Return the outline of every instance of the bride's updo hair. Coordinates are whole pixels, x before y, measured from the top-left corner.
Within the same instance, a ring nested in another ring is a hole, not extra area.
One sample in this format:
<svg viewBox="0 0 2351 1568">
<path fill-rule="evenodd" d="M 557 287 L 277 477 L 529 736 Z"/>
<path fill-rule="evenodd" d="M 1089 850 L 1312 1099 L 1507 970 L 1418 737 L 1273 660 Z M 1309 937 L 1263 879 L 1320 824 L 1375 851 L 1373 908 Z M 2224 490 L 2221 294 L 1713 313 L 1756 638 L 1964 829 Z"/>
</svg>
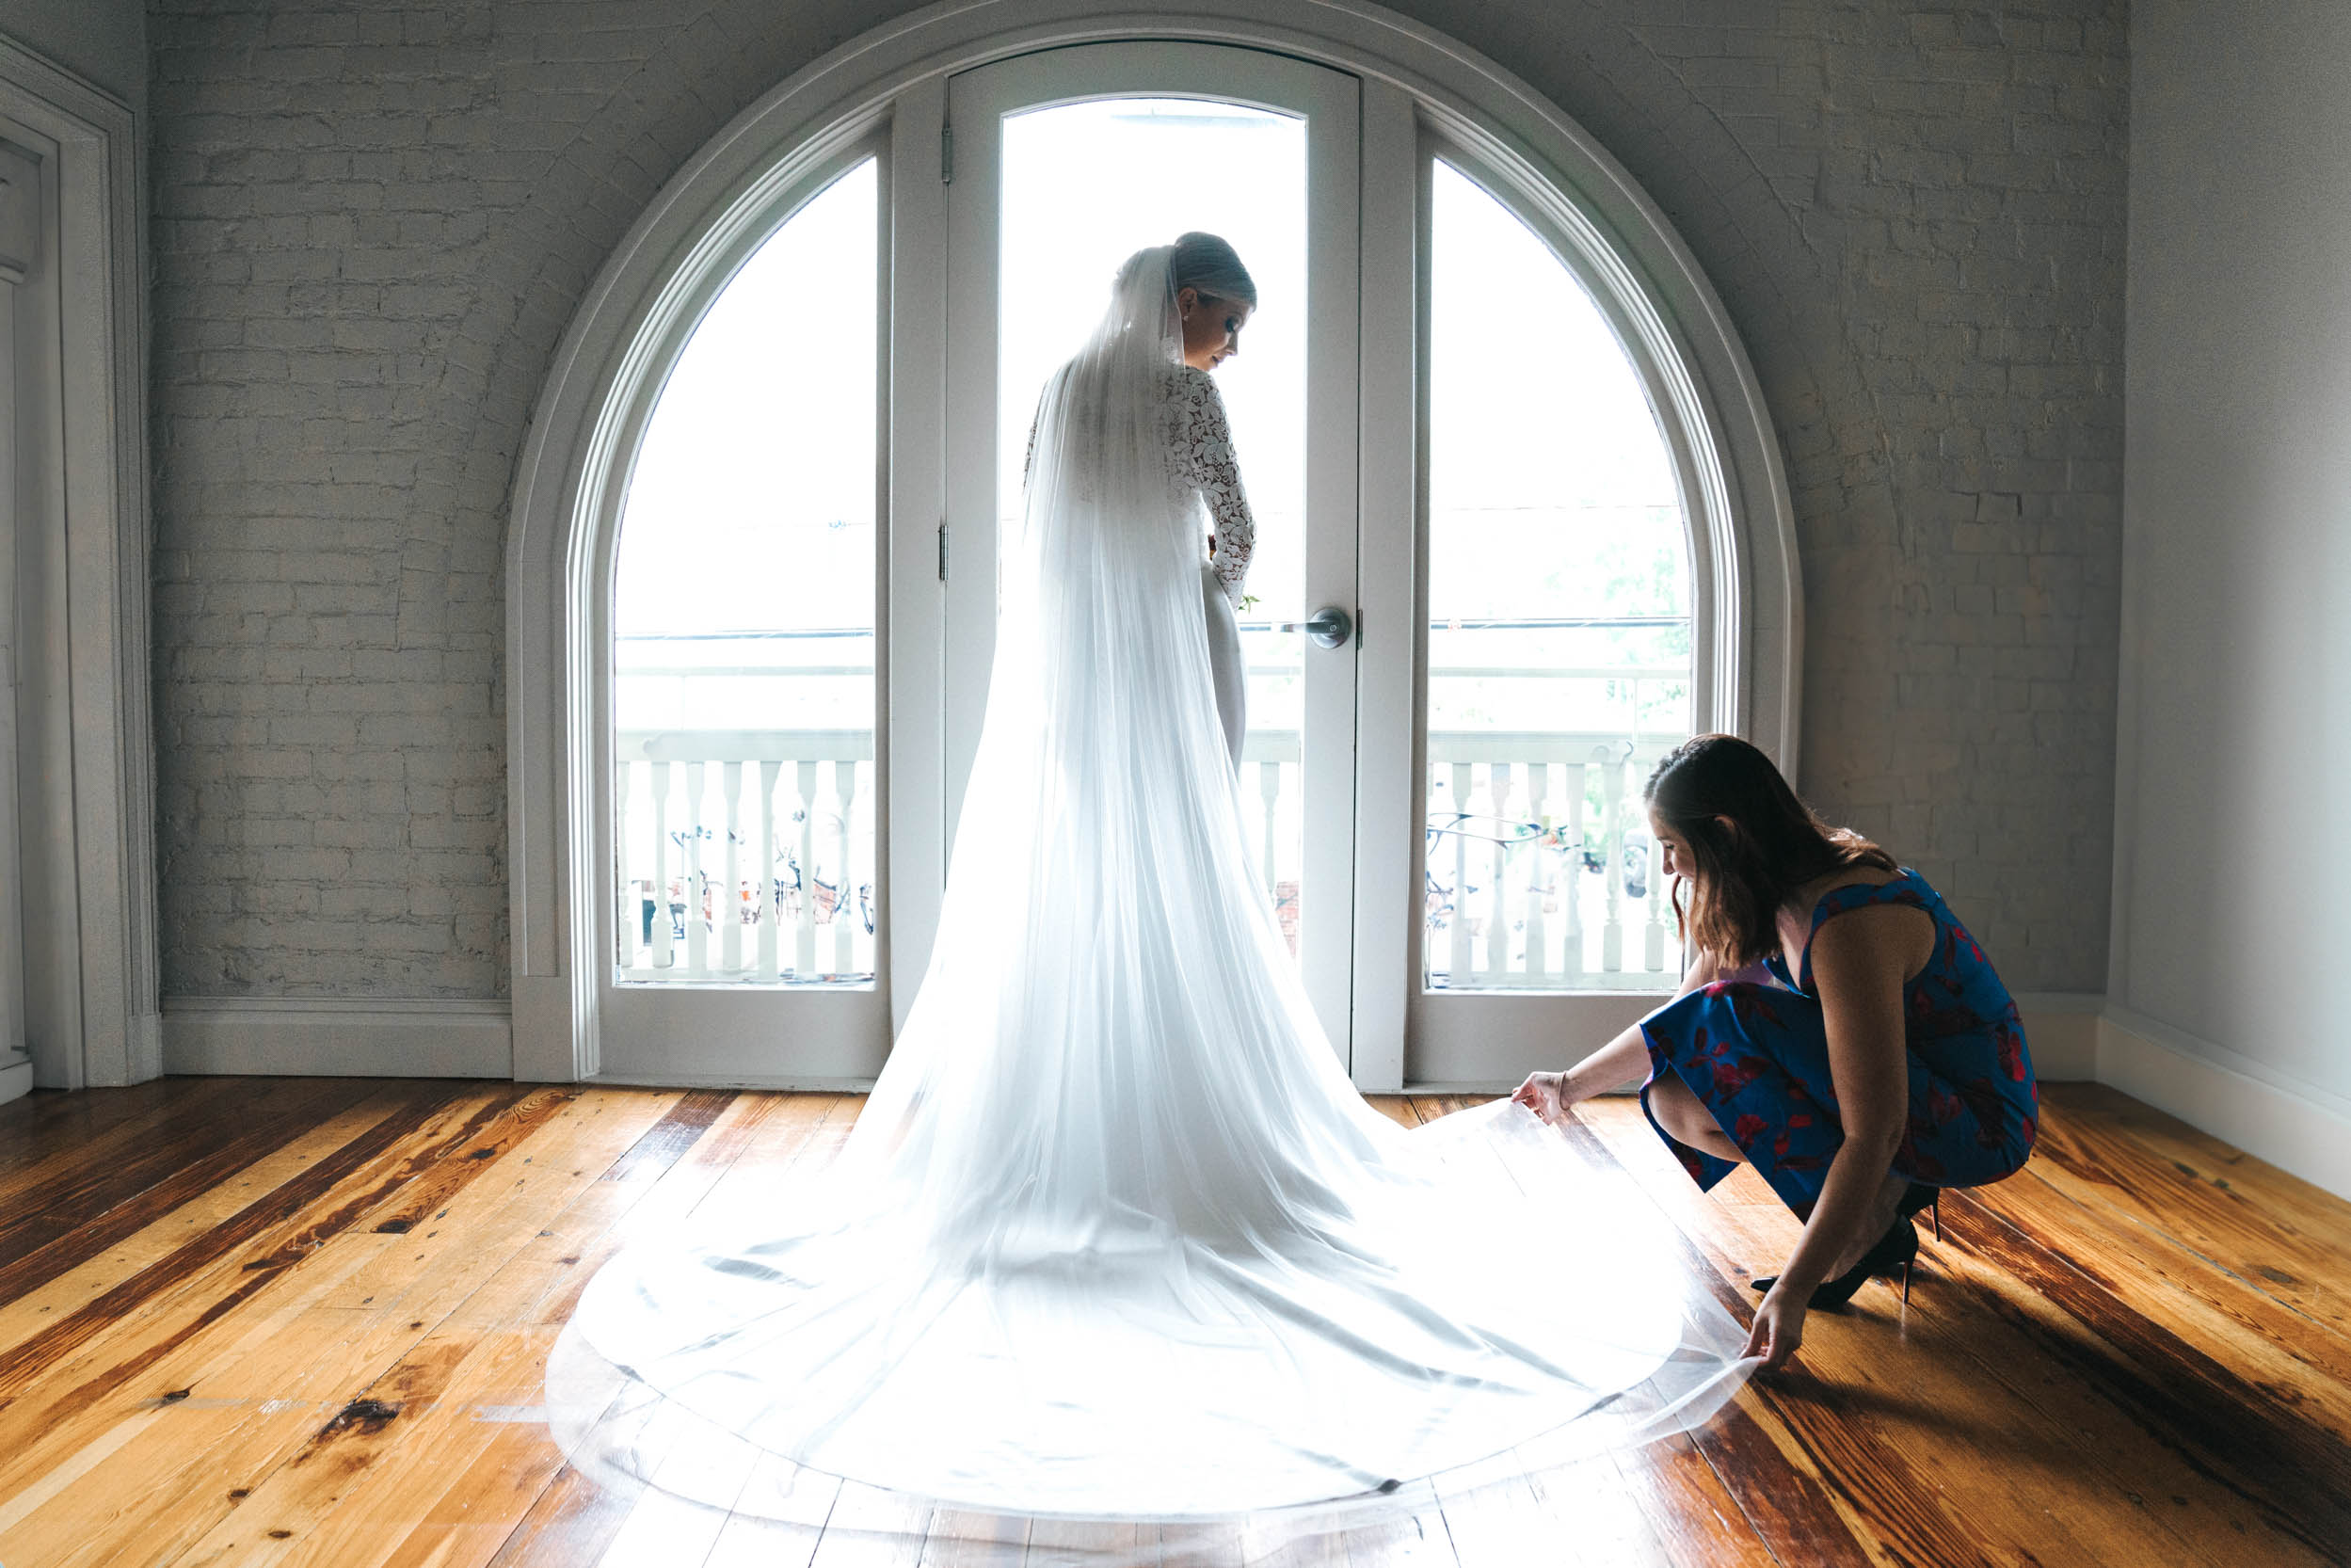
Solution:
<svg viewBox="0 0 2351 1568">
<path fill-rule="evenodd" d="M 1191 286 L 1203 298 L 1238 301 L 1255 309 L 1258 299 L 1255 283 L 1232 247 L 1220 236 L 1203 232 L 1189 232 L 1177 237 L 1170 259 L 1171 289 L 1176 292 Z"/>
</svg>

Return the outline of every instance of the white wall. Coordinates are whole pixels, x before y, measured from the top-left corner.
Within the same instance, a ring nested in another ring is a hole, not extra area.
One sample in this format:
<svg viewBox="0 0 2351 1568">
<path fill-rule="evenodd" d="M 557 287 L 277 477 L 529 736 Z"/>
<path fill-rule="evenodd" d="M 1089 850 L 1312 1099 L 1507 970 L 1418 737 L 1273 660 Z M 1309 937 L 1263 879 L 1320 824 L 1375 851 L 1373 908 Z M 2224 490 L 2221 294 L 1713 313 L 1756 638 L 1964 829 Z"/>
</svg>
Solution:
<svg viewBox="0 0 2351 1568">
<path fill-rule="evenodd" d="M 0 10 L 0 35 L 89 81 L 144 113 L 148 73 L 144 5 L 141 0 L 8 0 Z"/>
<path fill-rule="evenodd" d="M 2110 1003 L 2130 1042 L 2180 1058 L 2162 1072 L 2101 1076 L 2321 1180 L 2329 1178 L 2278 1141 L 2281 1125 L 2351 1112 L 2351 1048 L 2336 1007 L 2351 961 L 2335 902 L 2351 856 L 2343 793 L 2351 776 L 2351 10 L 2335 0 L 2136 0 L 2131 24 L 2123 646 Z"/>
</svg>

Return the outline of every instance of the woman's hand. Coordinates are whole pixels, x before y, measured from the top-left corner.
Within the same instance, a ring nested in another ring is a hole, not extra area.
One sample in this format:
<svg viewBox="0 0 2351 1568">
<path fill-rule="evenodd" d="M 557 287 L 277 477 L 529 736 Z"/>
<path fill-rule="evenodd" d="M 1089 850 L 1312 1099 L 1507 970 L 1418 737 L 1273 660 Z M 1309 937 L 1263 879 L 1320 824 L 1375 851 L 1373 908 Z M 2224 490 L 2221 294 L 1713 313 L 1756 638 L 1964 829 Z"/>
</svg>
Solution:
<svg viewBox="0 0 2351 1568">
<path fill-rule="evenodd" d="M 1807 1305 L 1783 1284 L 1775 1284 L 1757 1309 L 1742 1357 L 1763 1356 L 1763 1370 L 1774 1370 L 1785 1365 L 1800 1347 Z"/>
<path fill-rule="evenodd" d="M 1555 1125 L 1563 1119 L 1568 1108 L 1582 1096 L 1575 1095 L 1569 1087 L 1567 1073 L 1537 1072 L 1529 1075 L 1511 1096 L 1512 1101 L 1531 1109 L 1546 1125 Z"/>
</svg>

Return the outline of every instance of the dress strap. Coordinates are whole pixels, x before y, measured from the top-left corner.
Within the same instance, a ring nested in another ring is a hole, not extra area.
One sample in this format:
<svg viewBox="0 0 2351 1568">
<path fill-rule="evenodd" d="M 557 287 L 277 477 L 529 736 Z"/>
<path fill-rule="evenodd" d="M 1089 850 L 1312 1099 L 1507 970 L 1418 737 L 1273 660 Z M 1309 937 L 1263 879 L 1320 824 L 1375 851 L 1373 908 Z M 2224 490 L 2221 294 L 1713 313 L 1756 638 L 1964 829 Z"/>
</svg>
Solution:
<svg viewBox="0 0 2351 1568">
<path fill-rule="evenodd" d="M 1831 888 L 1815 904 L 1801 960 L 1799 988 L 1805 995 L 1812 995 L 1812 949 L 1821 925 L 1836 916 L 1865 907 L 1889 904 L 1920 907 L 1941 925 L 1931 892 L 1917 872 L 1905 866 L 1891 879 L 1879 885 L 1851 885 Z"/>
</svg>

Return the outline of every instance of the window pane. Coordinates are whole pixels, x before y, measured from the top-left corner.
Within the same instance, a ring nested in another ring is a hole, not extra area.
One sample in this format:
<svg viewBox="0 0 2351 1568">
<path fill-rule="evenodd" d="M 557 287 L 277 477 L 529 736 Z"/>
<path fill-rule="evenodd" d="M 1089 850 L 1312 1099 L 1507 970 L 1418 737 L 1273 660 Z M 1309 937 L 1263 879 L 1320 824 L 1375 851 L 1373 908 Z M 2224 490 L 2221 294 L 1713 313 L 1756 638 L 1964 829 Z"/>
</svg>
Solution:
<svg viewBox="0 0 2351 1568">
<path fill-rule="evenodd" d="M 1425 983 L 1431 989 L 1639 989 L 1678 984 L 1678 952 L 1638 792 L 1656 757 L 1689 734 L 1692 664 L 1687 533 L 1671 456 L 1638 374 L 1606 317 L 1540 237 L 1482 188 L 1441 160 L 1433 172 L 1430 421 L 1430 593 Z"/>
<path fill-rule="evenodd" d="M 872 984 L 876 966 L 875 769 L 877 175 L 871 159 L 838 178 L 757 250 L 710 308 L 664 386 L 638 452 L 626 500 L 615 573 L 616 836 L 619 895 L 616 960 L 623 980 Z"/>
<path fill-rule="evenodd" d="M 1226 102 L 1126 97 L 1010 115 L 1003 125 L 1000 360 L 1000 546 L 1008 549 L 1019 524 L 1026 444 L 1041 388 L 1099 322 L 1116 266 L 1131 252 L 1197 228 L 1231 241 L 1257 285 L 1261 303 L 1241 334 L 1241 351 L 1217 371 L 1258 534 L 1239 617 L 1247 676 L 1248 733 L 1239 774 L 1252 840 L 1294 953 L 1301 909 L 1301 634 L 1272 632 L 1272 623 L 1303 619 L 1306 364 L 1305 120 Z"/>
</svg>

